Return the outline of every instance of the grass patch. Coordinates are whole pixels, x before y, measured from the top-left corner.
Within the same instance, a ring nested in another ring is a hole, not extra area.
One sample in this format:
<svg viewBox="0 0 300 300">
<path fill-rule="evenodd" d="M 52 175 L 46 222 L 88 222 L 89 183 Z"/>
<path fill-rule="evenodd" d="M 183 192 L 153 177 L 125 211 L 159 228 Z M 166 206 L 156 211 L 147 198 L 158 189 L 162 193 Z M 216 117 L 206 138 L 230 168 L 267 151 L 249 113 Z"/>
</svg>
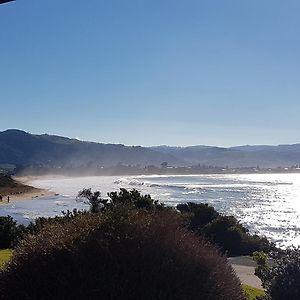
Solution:
<svg viewBox="0 0 300 300">
<path fill-rule="evenodd" d="M 8 249 L 4 249 L 6 250 L 0 250 L 0 270 L 4 267 L 5 263 L 7 263 L 10 259 L 12 254 L 12 250 Z"/>
<path fill-rule="evenodd" d="M 262 290 L 257 288 L 252 287 L 248 285 L 243 284 L 242 287 L 246 295 L 248 300 L 256 300 L 254 299 L 258 296 L 264 296 L 265 294 L 266 293 Z"/>
</svg>

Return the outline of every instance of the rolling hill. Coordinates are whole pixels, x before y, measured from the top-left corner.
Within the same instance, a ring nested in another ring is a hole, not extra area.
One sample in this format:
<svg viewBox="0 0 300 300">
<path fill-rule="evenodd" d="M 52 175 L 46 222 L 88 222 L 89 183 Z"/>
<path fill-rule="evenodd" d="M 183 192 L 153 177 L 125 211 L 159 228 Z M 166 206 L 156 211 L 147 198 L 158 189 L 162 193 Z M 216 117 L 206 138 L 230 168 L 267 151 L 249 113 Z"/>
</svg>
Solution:
<svg viewBox="0 0 300 300">
<path fill-rule="evenodd" d="M 93 164 L 106 167 L 113 166 L 119 163 L 131 165 L 141 164 L 141 166 L 148 165 L 159 165 L 165 160 L 175 165 L 182 164 L 181 160 L 169 154 L 157 152 L 151 149 L 138 146 L 126 146 L 118 144 L 105 144 L 90 142 L 86 142 L 59 136 L 47 135 L 48 134 L 39 135 L 35 135 L 18 130 L 10 129 L 0 133 L 0 164 L 26 165 L 35 164 L 58 166 L 72 166 L 76 167 L 88 164 Z"/>
<path fill-rule="evenodd" d="M 228 166 L 233 168 L 244 167 L 254 167 L 258 166 L 266 168 L 289 167 L 295 165 L 300 165 L 300 144 L 296 144 L 292 145 L 264 146 L 240 146 L 227 148 L 219 147 L 201 146 L 179 147 L 160 146 L 156 147 L 151 147 L 152 150 L 166 154 L 170 154 L 192 165 L 199 164 L 217 166 Z"/>
<path fill-rule="evenodd" d="M 121 144 L 109 144 L 81 141 L 65 137 L 45 134 L 39 135 L 30 134 L 24 131 L 13 129 L 0 132 L 0 164 L 23 165 L 45 165 L 57 167 L 77 167 L 89 165 L 108 167 L 115 166 L 119 164 L 144 166 L 151 165 L 159 166 L 163 162 L 168 162 L 169 165 L 176 166 L 204 165 L 238 167 L 254 167 L 258 166 L 266 168 L 287 167 L 300 164 L 300 144 L 271 146 L 265 145 L 249 146 L 249 145 L 225 148 L 200 145 L 196 146 L 184 147 L 157 146 L 155 147 L 125 146 Z"/>
</svg>

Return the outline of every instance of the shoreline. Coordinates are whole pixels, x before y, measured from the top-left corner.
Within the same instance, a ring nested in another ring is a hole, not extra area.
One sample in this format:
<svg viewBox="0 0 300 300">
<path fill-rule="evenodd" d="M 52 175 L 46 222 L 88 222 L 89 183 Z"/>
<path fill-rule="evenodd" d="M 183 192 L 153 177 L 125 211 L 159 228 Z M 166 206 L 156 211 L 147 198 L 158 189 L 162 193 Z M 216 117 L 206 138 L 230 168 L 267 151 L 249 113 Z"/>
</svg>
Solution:
<svg viewBox="0 0 300 300">
<path fill-rule="evenodd" d="M 38 189 L 33 187 L 31 191 L 23 192 L 21 192 L 18 194 L 3 195 L 3 199 L 4 200 L 0 201 L 0 207 L 4 205 L 20 201 L 25 201 L 32 200 L 32 199 L 50 196 L 52 196 L 56 194 L 47 190 L 42 189 Z M 7 196 L 9 196 L 9 203 L 7 200 Z"/>
<path fill-rule="evenodd" d="M 8 189 L 8 190 L 1 193 L 2 198 L 3 197 L 2 201 L 0 201 L 0 206 L 3 206 L 14 202 L 26 200 L 31 200 L 33 199 L 42 197 L 55 195 L 55 193 L 50 191 L 46 189 L 37 188 L 31 185 L 31 181 L 35 180 L 33 179 L 37 179 L 40 177 L 33 178 L 29 178 L 15 177 L 14 180 L 21 185 L 15 191 L 12 189 Z M 9 198 L 9 203 L 8 200 L 8 196 Z"/>
<path fill-rule="evenodd" d="M 55 195 L 55 193 L 44 189 L 38 189 L 33 187 L 31 191 L 21 192 L 17 194 L 3 195 L 3 199 L 4 200 L 0 201 L 0 206 L 1 206 L 15 202 L 20 201 L 26 200 L 26 201 L 42 197 Z M 8 203 L 7 199 L 7 197 L 8 195 L 10 200 Z"/>
</svg>

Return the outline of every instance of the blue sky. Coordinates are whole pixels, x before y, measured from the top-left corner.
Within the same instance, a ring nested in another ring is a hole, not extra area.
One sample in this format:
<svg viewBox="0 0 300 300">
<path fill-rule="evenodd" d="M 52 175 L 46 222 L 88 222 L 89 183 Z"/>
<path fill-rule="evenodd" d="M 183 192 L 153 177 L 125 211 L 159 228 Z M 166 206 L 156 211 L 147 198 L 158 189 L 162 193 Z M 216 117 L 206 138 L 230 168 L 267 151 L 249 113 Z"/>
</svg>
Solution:
<svg viewBox="0 0 300 300">
<path fill-rule="evenodd" d="M 244 144 L 272 144 L 300 142 L 300 38 L 300 0 L 278 0 L 206 0 L 111 0 L 107 1 L 97 0 L 82 1 L 74 0 L 18 0 L 0 7 L 0 129 L 17 128 L 34 133 L 45 133 L 56 134 L 94 141 L 140 145 L 183 145 L 204 144 L 224 146 Z"/>
</svg>

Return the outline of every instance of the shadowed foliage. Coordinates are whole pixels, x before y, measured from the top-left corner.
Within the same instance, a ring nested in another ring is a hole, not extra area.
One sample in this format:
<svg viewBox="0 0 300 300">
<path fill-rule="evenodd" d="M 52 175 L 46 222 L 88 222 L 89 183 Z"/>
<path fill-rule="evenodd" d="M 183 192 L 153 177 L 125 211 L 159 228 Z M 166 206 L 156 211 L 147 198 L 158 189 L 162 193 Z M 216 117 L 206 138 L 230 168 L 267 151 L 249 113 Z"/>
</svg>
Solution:
<svg viewBox="0 0 300 300">
<path fill-rule="evenodd" d="M 258 266 L 255 271 L 255 273 L 262 281 L 262 286 L 266 289 L 267 295 L 264 299 L 280 300 L 287 299 L 300 299 L 300 248 L 290 248 L 277 252 L 271 253 L 272 264 L 268 264 L 267 256 L 262 253 L 256 253 L 254 258 L 258 264 Z"/>
<path fill-rule="evenodd" d="M 201 203 L 201 204 L 189 202 L 184 204 L 180 204 L 176 207 L 179 211 L 187 216 L 189 221 L 189 228 L 195 233 L 200 236 L 205 236 L 210 241 L 218 246 L 222 252 L 226 253 L 231 256 L 242 255 L 250 255 L 255 251 L 265 251 L 267 252 L 276 247 L 266 239 L 255 235 L 250 235 L 247 229 L 233 216 L 226 216 L 219 213 L 210 205 Z"/>
<path fill-rule="evenodd" d="M 101 198 L 101 194 L 100 191 L 93 192 L 92 193 L 91 188 L 87 189 L 80 190 L 77 197 L 80 198 L 86 198 L 89 202 L 90 206 L 90 210 L 93 214 L 94 213 L 100 212 L 101 208 L 102 208 L 107 205 L 108 200 L 104 199 Z"/>
<path fill-rule="evenodd" d="M 104 214 L 78 214 L 65 223 L 50 224 L 44 227 L 39 234 L 27 238 L 18 246 L 9 265 L 0 275 L 0 299 L 20 299 L 24 300 L 45 299 L 124 299 L 163 300 L 167 299 L 178 300 L 186 299 L 235 300 L 245 299 L 241 286 L 232 269 L 228 264 L 226 258 L 219 255 L 218 251 L 202 239 L 197 238 L 182 225 L 182 218 L 179 214 L 167 210 L 151 212 L 143 210 L 138 211 L 127 207 L 118 206 L 109 210 Z"/>
<path fill-rule="evenodd" d="M 111 203 L 114 205 L 120 205 L 118 204 L 132 206 L 137 209 L 152 210 L 156 209 L 160 210 L 164 208 L 164 204 L 161 203 L 157 200 L 153 200 L 150 195 L 146 194 L 147 195 L 142 195 L 138 190 L 134 189 L 133 189 L 129 191 L 127 189 L 121 188 L 119 192 L 112 192 L 108 193 L 109 198 L 111 199 Z"/>
<path fill-rule="evenodd" d="M 2 217 L 1 215 L 0 220 L 0 249 L 13 248 L 22 237 L 24 236 L 25 232 L 25 227 L 22 225 L 17 225 L 16 221 L 10 216 Z"/>
<path fill-rule="evenodd" d="M 153 200 L 150 195 L 146 194 L 146 195 L 141 194 L 138 190 L 134 189 L 129 191 L 124 188 L 120 188 L 120 192 L 111 192 L 107 194 L 110 199 L 105 199 L 101 197 L 101 193 L 98 191 L 92 192 L 90 187 L 89 189 L 84 189 L 79 192 L 77 198 L 85 198 L 89 201 L 90 207 L 90 212 L 95 213 L 121 205 L 124 205 L 133 208 L 146 210 L 150 211 L 156 209 L 161 210 L 164 208 L 164 204 L 161 203 L 157 200 Z"/>
</svg>

